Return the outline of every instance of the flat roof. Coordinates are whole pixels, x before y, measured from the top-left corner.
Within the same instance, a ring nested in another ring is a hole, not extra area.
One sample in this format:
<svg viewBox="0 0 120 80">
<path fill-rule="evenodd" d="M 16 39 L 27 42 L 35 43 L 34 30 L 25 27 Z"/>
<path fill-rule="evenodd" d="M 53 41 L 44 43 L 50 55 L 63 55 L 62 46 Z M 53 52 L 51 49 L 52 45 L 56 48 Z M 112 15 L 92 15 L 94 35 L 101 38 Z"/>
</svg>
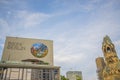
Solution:
<svg viewBox="0 0 120 80">
<path fill-rule="evenodd" d="M 32 69 L 30 68 L 35 69 L 44 69 L 42 68 L 49 69 L 59 69 L 60 67 L 61 66 L 57 66 L 43 65 L 34 64 L 26 63 L 6 63 L 0 62 L 0 68 L 27 68 Z"/>
</svg>

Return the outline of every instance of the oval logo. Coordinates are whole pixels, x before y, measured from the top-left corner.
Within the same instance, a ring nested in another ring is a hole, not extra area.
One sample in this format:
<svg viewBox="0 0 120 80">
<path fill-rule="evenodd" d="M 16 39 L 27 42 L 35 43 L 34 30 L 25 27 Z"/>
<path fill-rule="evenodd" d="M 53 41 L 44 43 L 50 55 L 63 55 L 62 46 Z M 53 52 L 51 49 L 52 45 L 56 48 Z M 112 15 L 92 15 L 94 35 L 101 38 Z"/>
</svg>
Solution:
<svg viewBox="0 0 120 80">
<path fill-rule="evenodd" d="M 38 58 L 40 58 L 45 57 L 48 53 L 48 47 L 42 43 L 36 43 L 32 45 L 31 50 L 32 55 Z"/>
</svg>

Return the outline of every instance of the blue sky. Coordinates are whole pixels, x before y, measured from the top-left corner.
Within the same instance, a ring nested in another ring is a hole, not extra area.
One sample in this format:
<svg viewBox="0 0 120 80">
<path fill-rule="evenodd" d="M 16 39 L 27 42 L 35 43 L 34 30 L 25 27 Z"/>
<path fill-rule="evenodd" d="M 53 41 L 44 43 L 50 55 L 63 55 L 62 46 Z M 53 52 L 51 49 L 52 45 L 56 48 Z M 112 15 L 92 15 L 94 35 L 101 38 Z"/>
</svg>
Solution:
<svg viewBox="0 0 120 80">
<path fill-rule="evenodd" d="M 103 38 L 105 35 L 109 35 L 113 43 L 115 44 L 118 55 L 120 58 L 120 0 L 0 0 L 0 57 L 1 57 L 3 50 L 5 40 L 6 36 L 23 37 L 29 38 L 46 39 L 53 40 L 54 42 L 54 64 L 58 66 L 61 66 L 61 75 L 65 75 L 66 71 L 71 70 L 78 70 L 82 71 L 83 76 L 84 80 L 97 80 L 96 68 L 95 59 L 96 57 L 103 56 L 102 49 L 101 50 Z"/>
</svg>

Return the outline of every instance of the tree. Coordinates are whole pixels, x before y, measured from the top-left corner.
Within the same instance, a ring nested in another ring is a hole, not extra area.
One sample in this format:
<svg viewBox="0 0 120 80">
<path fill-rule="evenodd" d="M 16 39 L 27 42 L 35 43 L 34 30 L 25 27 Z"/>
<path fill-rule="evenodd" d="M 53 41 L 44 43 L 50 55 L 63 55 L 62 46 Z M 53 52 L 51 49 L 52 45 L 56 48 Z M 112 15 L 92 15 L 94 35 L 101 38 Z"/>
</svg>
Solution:
<svg viewBox="0 0 120 80">
<path fill-rule="evenodd" d="M 64 76 L 61 75 L 61 80 L 70 80 L 68 79 Z"/>
<path fill-rule="evenodd" d="M 76 75 L 76 80 L 82 80 L 81 76 Z"/>
</svg>

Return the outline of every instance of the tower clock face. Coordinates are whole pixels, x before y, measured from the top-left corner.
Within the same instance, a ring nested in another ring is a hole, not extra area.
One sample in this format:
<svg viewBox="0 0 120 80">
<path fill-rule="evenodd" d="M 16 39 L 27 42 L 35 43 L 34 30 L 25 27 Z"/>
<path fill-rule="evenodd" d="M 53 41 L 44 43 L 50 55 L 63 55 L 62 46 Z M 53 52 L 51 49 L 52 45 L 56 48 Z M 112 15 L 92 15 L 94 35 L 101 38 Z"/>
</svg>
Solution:
<svg viewBox="0 0 120 80">
<path fill-rule="evenodd" d="M 34 44 L 33 44 L 31 48 L 31 52 L 34 57 L 41 58 L 45 57 L 48 53 L 48 48 L 45 44 L 41 43 L 36 43 Z"/>
</svg>

